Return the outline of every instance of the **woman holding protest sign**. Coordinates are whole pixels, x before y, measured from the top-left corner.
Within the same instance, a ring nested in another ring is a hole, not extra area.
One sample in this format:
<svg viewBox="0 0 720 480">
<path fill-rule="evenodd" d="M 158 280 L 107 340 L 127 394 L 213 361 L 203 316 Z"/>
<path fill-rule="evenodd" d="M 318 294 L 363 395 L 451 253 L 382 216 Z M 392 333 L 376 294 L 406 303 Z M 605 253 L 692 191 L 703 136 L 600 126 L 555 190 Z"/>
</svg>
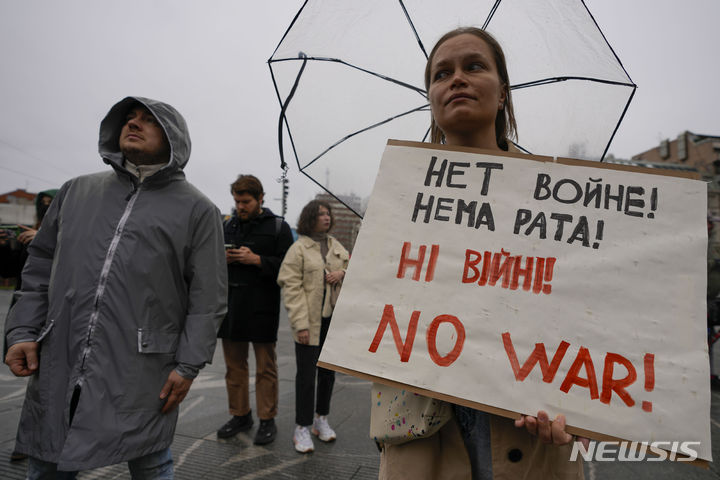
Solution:
<svg viewBox="0 0 720 480">
<path fill-rule="evenodd" d="M 296 365 L 296 425 L 293 437 L 296 452 L 311 453 L 314 449 L 310 431 L 322 441 L 327 442 L 335 440 L 336 434 L 327 422 L 335 372 L 315 366 L 328 331 L 335 302 L 344 278 L 349 259 L 348 251 L 335 238 L 328 234 L 334 223 L 330 205 L 323 201 L 313 200 L 306 205 L 301 212 L 297 229 L 300 237 L 289 249 L 280 268 L 277 281 L 282 288 L 283 300 L 287 310 L 295 341 Z M 316 373 L 317 377 L 317 397 L 316 392 Z"/>
<path fill-rule="evenodd" d="M 392 388 L 376 384 L 373 388 L 373 400 L 371 416 L 371 434 L 382 447 L 380 478 L 460 478 L 489 479 L 493 478 L 558 479 L 583 478 L 582 462 L 569 462 L 572 438 L 565 430 L 565 417 L 561 415 L 551 421 L 545 411 L 539 411 L 537 417 L 523 416 L 516 421 L 469 408 L 402 392 L 392 392 Z M 515 137 L 516 125 L 504 52 L 496 40 L 483 30 L 475 28 L 459 28 L 444 35 L 431 51 L 425 70 L 425 83 L 431 108 L 431 138 L 433 143 L 500 151 L 514 150 L 510 139 Z M 394 428 L 395 416 L 401 408 L 403 416 L 413 419 L 412 435 L 407 435 L 407 428 Z M 382 399 L 404 398 L 397 406 Z M 466 449 L 456 449 L 464 442 Z"/>
</svg>

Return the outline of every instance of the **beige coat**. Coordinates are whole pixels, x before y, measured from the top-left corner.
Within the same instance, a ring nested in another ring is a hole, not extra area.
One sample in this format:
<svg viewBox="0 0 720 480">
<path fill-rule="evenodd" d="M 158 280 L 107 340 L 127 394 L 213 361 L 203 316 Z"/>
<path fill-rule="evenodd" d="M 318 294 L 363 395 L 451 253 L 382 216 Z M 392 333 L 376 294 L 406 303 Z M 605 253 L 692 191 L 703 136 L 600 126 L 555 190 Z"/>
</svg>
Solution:
<svg viewBox="0 0 720 480">
<path fill-rule="evenodd" d="M 491 442 L 493 477 L 496 480 L 514 480 L 518 479 L 529 480 L 533 479 L 542 480 L 580 480 L 584 478 L 582 459 L 573 462 L 569 461 L 573 443 L 561 446 L 550 444 L 545 444 L 536 436 L 531 435 L 523 428 L 516 428 L 512 419 L 492 415 L 490 423 L 491 427 Z"/>
<path fill-rule="evenodd" d="M 451 419 L 436 433 L 428 437 L 421 437 L 402 444 L 382 444 L 378 480 L 434 480 L 438 479 L 447 480 L 470 480 L 471 476 L 470 462 L 459 427 L 453 415 Z"/>
<path fill-rule="evenodd" d="M 328 234 L 328 252 L 324 263 L 319 244 L 307 236 L 300 235 L 298 239 L 287 252 L 280 268 L 277 281 L 282 289 L 282 296 L 293 332 L 294 340 L 298 341 L 298 331 L 309 330 L 309 345 L 319 346 L 321 318 L 331 316 L 334 306 L 332 300 L 334 287 L 324 282 L 324 276 L 326 272 L 346 270 L 349 259 L 349 252 L 333 237 Z"/>
<path fill-rule="evenodd" d="M 582 460 L 569 461 L 572 444 L 562 446 L 546 445 L 535 436 L 530 435 L 525 429 L 515 428 L 513 419 L 490 415 L 492 468 L 494 480 L 580 480 L 584 478 Z M 411 477 L 415 480 L 454 479 L 470 479 L 470 465 L 459 427 L 453 417 L 442 429 L 430 437 L 420 438 L 398 445 L 383 445 L 382 449 L 379 480 L 397 480 Z"/>
</svg>

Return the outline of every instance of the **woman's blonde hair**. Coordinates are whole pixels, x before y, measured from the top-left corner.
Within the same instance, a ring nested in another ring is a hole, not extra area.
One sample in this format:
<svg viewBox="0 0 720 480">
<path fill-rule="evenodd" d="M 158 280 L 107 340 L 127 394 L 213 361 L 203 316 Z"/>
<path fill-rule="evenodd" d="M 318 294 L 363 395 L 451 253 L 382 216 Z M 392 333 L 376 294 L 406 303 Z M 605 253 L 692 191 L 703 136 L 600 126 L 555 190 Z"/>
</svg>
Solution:
<svg viewBox="0 0 720 480">
<path fill-rule="evenodd" d="M 431 64 L 438 48 L 447 40 L 463 34 L 471 34 L 483 40 L 491 49 L 498 73 L 499 78 L 505 91 L 506 97 L 503 108 L 495 119 L 495 126 L 496 140 L 499 147 L 504 150 L 508 150 L 511 139 L 517 139 L 517 127 L 515 118 L 505 57 L 502 48 L 495 38 L 484 30 L 474 27 L 460 27 L 444 34 L 434 46 L 427 60 L 425 71 L 425 83 L 426 91 L 429 92 L 431 81 Z M 444 133 L 437 125 L 431 111 L 431 143 L 444 143 Z"/>
</svg>

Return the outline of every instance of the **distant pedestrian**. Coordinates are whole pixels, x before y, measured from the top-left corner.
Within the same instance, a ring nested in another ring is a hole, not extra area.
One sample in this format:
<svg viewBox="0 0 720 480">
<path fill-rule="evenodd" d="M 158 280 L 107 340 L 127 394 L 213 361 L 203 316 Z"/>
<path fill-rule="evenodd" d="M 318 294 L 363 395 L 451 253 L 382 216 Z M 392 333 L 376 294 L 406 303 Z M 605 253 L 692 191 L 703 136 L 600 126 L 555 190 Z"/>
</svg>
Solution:
<svg viewBox="0 0 720 480">
<path fill-rule="evenodd" d="M 171 106 L 148 98 L 127 97 L 112 107 L 100 126 L 99 152 L 110 170 L 74 178 L 62 185 L 28 249 L 22 291 L 6 322 L 6 337 L 9 347 L 5 361 L 16 376 L 30 376 L 17 439 L 17 451 L 30 455 L 27 479 L 74 478 L 79 471 L 127 461 L 133 479 L 167 479 L 173 476 L 171 449 L 179 408 L 199 370 L 213 358 L 217 329 L 226 311 L 226 278 L 220 213 L 213 203 L 186 181 L 183 169 L 190 157 L 190 138 L 184 118 Z"/>
<path fill-rule="evenodd" d="M 21 273 L 28 256 L 27 247 L 34 238 L 53 199 L 57 193 L 57 189 L 49 189 L 38 193 L 35 199 L 36 221 L 33 228 L 22 225 L 17 226 L 21 231 L 15 238 L 11 238 L 5 233 L 0 230 L 0 277 L 9 278 L 15 278 L 15 291 L 20 291 L 22 286 Z M 27 458 L 26 454 L 14 450 L 10 455 L 10 461 L 17 461 Z M 10 304 L 10 309 L 16 303 L 18 296 L 14 295 Z M 7 353 L 7 344 L 4 339 L 3 356 Z"/>
<path fill-rule="evenodd" d="M 313 451 L 314 447 L 309 428 L 323 442 L 335 441 L 336 434 L 327 422 L 334 380 L 334 371 L 315 367 L 328 331 L 335 302 L 344 278 L 349 259 L 349 253 L 335 238 L 328 234 L 334 223 L 330 205 L 323 201 L 313 200 L 303 208 L 298 223 L 297 231 L 300 235 L 298 239 L 289 249 L 278 274 L 278 284 L 282 287 L 283 297 L 294 337 L 296 358 L 296 425 L 293 437 L 295 448 L 298 452 L 305 453 Z M 317 396 L 315 394 L 317 373 Z"/>
<path fill-rule="evenodd" d="M 231 186 L 231 191 L 236 207 L 234 215 L 224 223 L 227 268 L 229 280 L 228 299 L 228 311 L 217 336 L 221 338 L 227 371 L 225 376 L 228 395 L 229 411 L 233 417 L 217 431 L 218 438 L 228 438 L 251 428 L 253 424 L 249 394 L 249 375 L 248 358 L 249 344 L 252 343 L 256 364 L 255 393 L 256 406 L 260 424 L 253 442 L 260 445 L 271 443 L 275 438 L 277 430 L 274 419 L 278 411 L 278 376 L 276 347 L 280 308 L 280 290 L 276 282 L 281 262 L 293 240 L 290 226 L 263 204 L 264 193 L 262 183 L 253 175 L 241 175 Z"/>
<path fill-rule="evenodd" d="M 33 227 L 22 225 L 15 226 L 19 231 L 16 236 L 9 235 L 7 231 L 0 230 L 0 277 L 9 278 L 13 277 L 16 278 L 16 290 L 20 290 L 22 285 L 21 278 L 21 272 L 27 257 L 27 247 L 34 238 L 39 228 L 52 200 L 57 193 L 57 189 L 51 189 L 38 193 L 35 199 L 36 221 Z M 11 303 L 11 308 L 17 299 L 14 297 Z"/>
</svg>

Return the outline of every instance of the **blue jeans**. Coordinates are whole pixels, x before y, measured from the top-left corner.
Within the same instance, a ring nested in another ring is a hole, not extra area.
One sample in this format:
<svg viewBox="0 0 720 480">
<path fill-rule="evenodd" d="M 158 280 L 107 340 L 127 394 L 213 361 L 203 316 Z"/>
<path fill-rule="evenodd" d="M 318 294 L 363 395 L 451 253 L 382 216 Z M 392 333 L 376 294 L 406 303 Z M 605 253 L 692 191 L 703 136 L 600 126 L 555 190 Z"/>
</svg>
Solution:
<svg viewBox="0 0 720 480">
<path fill-rule="evenodd" d="M 127 461 L 132 480 L 173 480 L 173 462 L 170 447 L 166 449 Z M 29 456 L 28 469 L 26 480 L 74 480 L 79 472 L 58 471 L 56 463 L 46 462 Z"/>
<path fill-rule="evenodd" d="M 484 480 L 493 478 L 492 469 L 492 460 L 490 430 L 490 414 L 464 406 L 454 404 L 453 407 L 456 418 L 461 430 L 470 461 L 472 474 L 472 480 Z"/>
</svg>

